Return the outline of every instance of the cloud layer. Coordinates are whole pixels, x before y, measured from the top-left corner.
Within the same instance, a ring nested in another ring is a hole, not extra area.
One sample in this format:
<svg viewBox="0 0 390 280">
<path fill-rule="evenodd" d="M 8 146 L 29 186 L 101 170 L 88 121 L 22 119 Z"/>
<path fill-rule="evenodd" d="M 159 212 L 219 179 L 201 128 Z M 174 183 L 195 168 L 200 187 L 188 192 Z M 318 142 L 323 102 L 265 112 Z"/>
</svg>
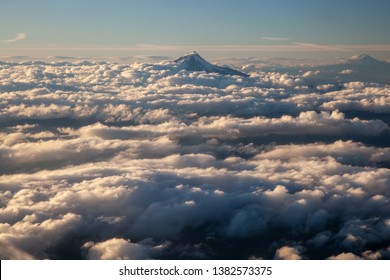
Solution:
<svg viewBox="0 0 390 280">
<path fill-rule="evenodd" d="M 387 141 L 389 134 L 389 86 L 356 81 L 339 84 L 329 82 L 313 84 L 310 78 L 316 73 L 291 75 L 275 72 L 263 72 L 252 65 L 242 67 L 252 75 L 248 78 L 209 73 L 181 71 L 173 62 L 124 64 L 90 61 L 60 62 L 27 61 L 23 62 L 0 62 L 0 128 L 0 243 L 2 258 L 20 259 L 37 258 L 135 259 L 168 258 L 180 259 L 247 258 L 290 259 L 387 259 L 390 255 L 390 218 L 389 214 L 390 150 Z"/>
</svg>

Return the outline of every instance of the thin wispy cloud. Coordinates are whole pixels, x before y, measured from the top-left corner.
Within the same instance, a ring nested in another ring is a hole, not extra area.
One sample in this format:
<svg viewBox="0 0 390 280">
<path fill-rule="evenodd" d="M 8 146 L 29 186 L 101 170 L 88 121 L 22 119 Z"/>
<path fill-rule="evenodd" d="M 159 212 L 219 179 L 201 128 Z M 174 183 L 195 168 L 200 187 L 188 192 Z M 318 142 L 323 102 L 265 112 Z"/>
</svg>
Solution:
<svg viewBox="0 0 390 280">
<path fill-rule="evenodd" d="M 304 49 L 311 50 L 331 51 L 348 51 L 348 50 L 345 46 L 333 45 L 328 45 L 320 44 L 305 42 L 293 42 L 294 45 L 301 47 Z"/>
<path fill-rule="evenodd" d="M 4 40 L 5 43 L 13 43 L 23 40 L 27 37 L 27 34 L 25 33 L 18 33 L 12 38 Z"/>
<path fill-rule="evenodd" d="M 261 39 L 269 41 L 276 41 L 280 42 L 282 41 L 286 41 L 290 40 L 289 38 L 281 37 L 262 37 Z"/>
</svg>

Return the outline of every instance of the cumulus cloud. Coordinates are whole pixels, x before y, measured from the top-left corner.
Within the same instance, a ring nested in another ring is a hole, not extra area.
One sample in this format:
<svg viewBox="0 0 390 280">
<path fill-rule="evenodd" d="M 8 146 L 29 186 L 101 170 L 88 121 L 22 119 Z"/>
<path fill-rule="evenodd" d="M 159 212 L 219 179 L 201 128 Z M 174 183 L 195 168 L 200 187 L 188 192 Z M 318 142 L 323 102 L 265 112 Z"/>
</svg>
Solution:
<svg viewBox="0 0 390 280">
<path fill-rule="evenodd" d="M 0 259 L 5 260 L 30 260 L 34 259 L 33 256 L 15 247 L 10 244 L 5 244 L 7 243 L 0 242 L 0 249 L 1 247 L 0 254 Z"/>
<path fill-rule="evenodd" d="M 273 150 L 260 154 L 258 157 L 266 159 L 282 159 L 287 160 L 295 158 L 309 158 L 331 156 L 341 162 L 348 164 L 361 165 L 363 166 L 369 163 L 374 164 L 382 162 L 390 162 L 390 148 L 377 148 L 364 146 L 363 144 L 350 141 L 337 141 L 330 144 L 319 143 L 303 145 L 290 145 L 276 146 Z"/>
<path fill-rule="evenodd" d="M 327 109 L 339 109 L 345 111 L 362 111 L 378 113 L 390 113 L 389 98 L 389 87 L 366 87 L 360 83 L 356 84 L 349 83 L 344 86 L 348 89 L 344 90 L 335 92 L 330 92 L 323 96 L 326 100 L 321 106 L 322 108 Z"/>
<path fill-rule="evenodd" d="M 94 244 L 94 242 L 88 242 L 83 245 L 83 247 L 87 252 L 87 258 L 97 260 L 132 260 L 149 259 L 152 249 L 145 246 L 133 243 L 129 240 L 126 240 L 118 238 L 115 238 Z"/>
<path fill-rule="evenodd" d="M 22 62 L 1 62 L 0 109 L 0 237 L 1 257 L 11 259 L 54 258 L 121 259 L 179 258 L 192 259 L 222 258 L 307 259 L 348 258 L 389 259 L 388 243 L 390 239 L 389 207 L 390 155 L 388 144 L 388 86 L 356 81 L 342 84 L 326 81 L 316 84 L 303 73 L 294 75 L 252 68 L 251 77 L 225 76 L 214 73 L 184 71 L 172 62 L 126 64 L 89 61 L 26 61 Z"/>
<path fill-rule="evenodd" d="M 299 250 L 293 247 L 286 246 L 280 247 L 282 248 L 277 249 L 275 256 L 277 259 L 288 260 L 299 260 L 303 258 L 300 255 L 300 254 Z"/>
<path fill-rule="evenodd" d="M 251 137 L 263 137 L 271 134 L 280 135 L 338 135 L 343 133 L 347 135 L 351 134 L 354 135 L 378 135 L 388 130 L 388 126 L 380 120 L 370 121 L 364 121 L 356 118 L 352 120 L 344 118 L 343 114 L 337 111 L 331 113 L 325 112 L 317 113 L 313 111 L 299 113 L 299 117 L 283 116 L 280 118 L 271 118 L 257 117 L 248 119 L 229 117 L 203 117 L 194 122 L 190 125 L 180 122 L 175 121 L 162 123 L 154 125 L 142 125 L 126 127 L 119 127 L 107 126 L 100 124 L 96 124 L 80 128 L 79 133 L 86 136 L 96 136 L 104 138 L 150 138 L 161 137 L 165 135 L 171 138 L 188 137 L 195 137 L 200 135 L 206 138 L 214 138 L 231 139 Z"/>
<path fill-rule="evenodd" d="M 305 72 L 302 76 L 305 78 L 311 77 L 312 76 L 319 75 L 321 73 L 320 70 L 316 70 L 318 71 L 309 71 Z"/>
<path fill-rule="evenodd" d="M 346 75 L 352 74 L 353 72 L 354 71 L 350 69 L 347 69 L 340 71 L 339 74 Z"/>
<path fill-rule="evenodd" d="M 5 43 L 13 43 L 23 40 L 27 37 L 27 34 L 25 33 L 18 33 L 12 38 L 4 40 Z"/>
<path fill-rule="evenodd" d="M 328 259 L 333 260 L 361 260 L 361 258 L 352 253 L 348 253 L 342 252 L 344 253 L 341 253 L 335 256 L 332 256 Z"/>
</svg>

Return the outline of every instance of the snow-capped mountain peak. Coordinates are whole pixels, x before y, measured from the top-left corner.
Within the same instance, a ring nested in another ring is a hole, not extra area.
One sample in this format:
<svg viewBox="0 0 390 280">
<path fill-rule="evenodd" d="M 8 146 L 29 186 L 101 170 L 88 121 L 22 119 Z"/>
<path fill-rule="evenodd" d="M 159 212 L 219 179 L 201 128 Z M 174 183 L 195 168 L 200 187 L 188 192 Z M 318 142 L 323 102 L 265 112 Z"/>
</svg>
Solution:
<svg viewBox="0 0 390 280">
<path fill-rule="evenodd" d="M 223 67 L 215 65 L 210 63 L 204 59 L 195 51 L 191 51 L 180 57 L 173 61 L 180 68 L 184 70 L 191 71 L 203 71 L 207 73 L 218 73 L 224 75 L 237 75 L 245 77 L 249 77 L 249 75 L 233 69 L 227 67 Z"/>
<path fill-rule="evenodd" d="M 191 51 L 189 52 L 188 52 L 184 55 L 174 60 L 175 63 L 186 64 L 186 66 L 196 68 L 196 66 L 201 67 L 207 68 L 213 66 L 205 60 L 195 51 Z M 191 70 L 194 71 L 198 71 L 196 70 Z M 188 69 L 186 70 L 190 70 L 192 69 Z"/>
<path fill-rule="evenodd" d="M 360 54 L 362 55 L 357 55 L 353 56 L 347 60 L 351 63 L 360 64 L 371 64 L 379 62 L 379 61 L 369 55 L 365 54 Z"/>
</svg>

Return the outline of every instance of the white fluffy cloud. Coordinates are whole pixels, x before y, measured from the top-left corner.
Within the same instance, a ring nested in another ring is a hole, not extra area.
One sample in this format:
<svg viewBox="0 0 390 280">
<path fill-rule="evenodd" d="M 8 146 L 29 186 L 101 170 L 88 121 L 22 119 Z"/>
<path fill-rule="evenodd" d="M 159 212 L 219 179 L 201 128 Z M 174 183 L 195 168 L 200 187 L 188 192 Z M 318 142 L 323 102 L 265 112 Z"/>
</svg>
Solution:
<svg viewBox="0 0 390 280">
<path fill-rule="evenodd" d="M 360 260 L 361 258 L 352 253 L 341 253 L 335 256 L 332 256 L 328 259 L 333 260 Z"/>
<path fill-rule="evenodd" d="M 354 71 L 350 69 L 347 69 L 340 71 L 339 74 L 346 75 L 352 74 L 353 72 Z"/>
<path fill-rule="evenodd" d="M 106 260 L 116 260 L 149 259 L 152 249 L 146 246 L 133 243 L 129 240 L 126 240 L 118 238 L 114 238 L 96 244 L 92 242 L 88 242 L 83 245 L 83 248 L 87 250 L 87 258 L 97 260 L 95 259 Z"/>
<path fill-rule="evenodd" d="M 0 93 L 0 237 L 1 257 L 15 259 L 50 258 L 129 259 L 162 258 L 248 258 L 252 256 L 283 259 L 320 258 L 360 258 L 373 259 L 390 258 L 386 245 L 390 240 L 389 206 L 390 152 L 386 143 L 388 134 L 388 87 L 359 82 L 337 85 L 329 82 L 313 85 L 306 80 L 315 74 L 289 75 L 276 72 L 263 72 L 254 68 L 250 78 L 181 71 L 170 62 L 124 64 L 85 61 L 61 62 L 26 61 L 16 63 L 2 62 Z"/>
<path fill-rule="evenodd" d="M 344 163 L 364 166 L 370 163 L 373 164 L 383 162 L 390 162 L 390 148 L 380 148 L 368 147 L 360 143 L 349 141 L 337 141 L 330 144 L 319 143 L 303 145 L 290 145 L 278 146 L 270 151 L 261 154 L 258 158 L 267 159 L 279 159 L 288 160 L 300 158 L 310 158 L 331 156 L 339 161 Z"/>
</svg>

